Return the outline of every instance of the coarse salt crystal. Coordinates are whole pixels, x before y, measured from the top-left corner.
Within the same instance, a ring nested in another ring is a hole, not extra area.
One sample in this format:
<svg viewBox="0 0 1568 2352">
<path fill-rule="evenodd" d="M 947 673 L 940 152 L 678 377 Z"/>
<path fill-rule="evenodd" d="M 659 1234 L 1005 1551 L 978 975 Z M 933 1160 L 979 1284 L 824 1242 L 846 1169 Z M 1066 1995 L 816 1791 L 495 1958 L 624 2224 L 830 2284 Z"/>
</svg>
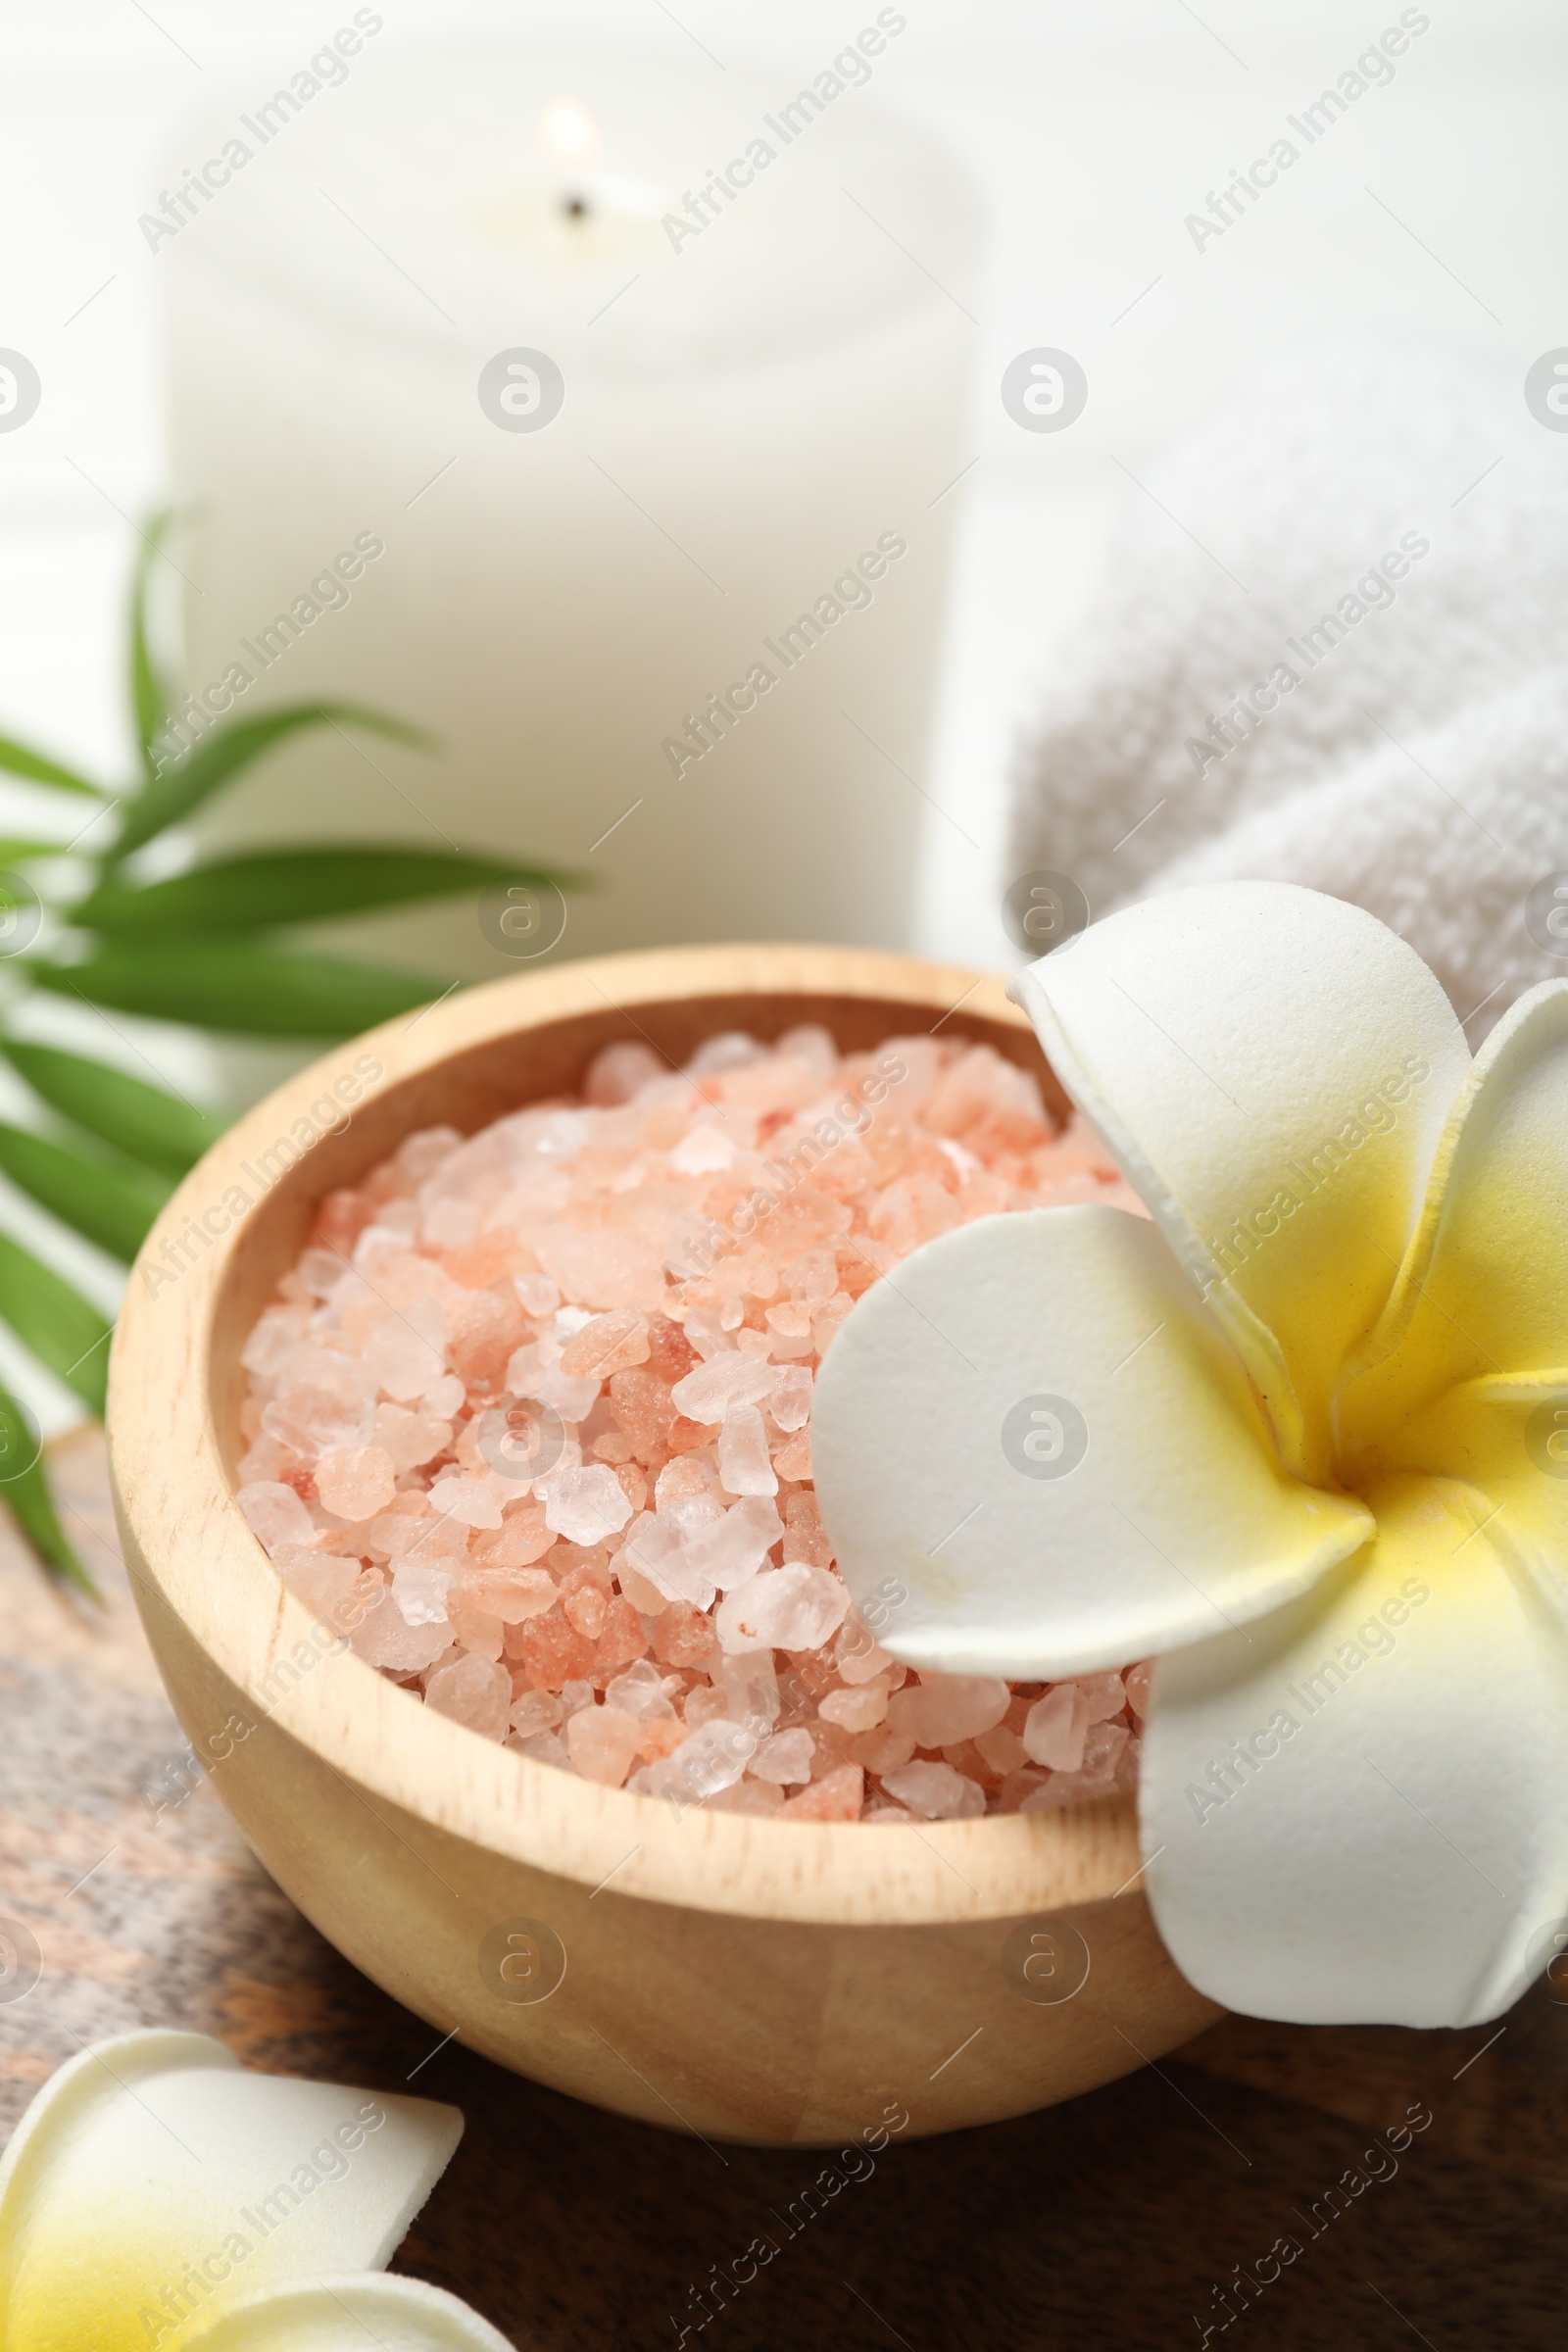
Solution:
<svg viewBox="0 0 1568 2352">
<path fill-rule="evenodd" d="M 758 1573 L 785 1532 L 772 1501 L 768 1496 L 748 1496 L 725 1509 L 708 1495 L 670 1509 L 687 1531 L 686 1553 L 694 1568 L 719 1591 L 729 1591 Z M 700 1520 L 695 1506 L 707 1505 Z"/>
<path fill-rule="evenodd" d="M 669 1700 L 665 1678 L 648 1659 L 639 1659 L 609 1684 L 606 1690 L 606 1701 L 643 1721 L 674 1719 L 674 1709 Z"/>
<path fill-rule="evenodd" d="M 979 1785 L 945 1763 L 913 1761 L 895 1771 L 882 1774 L 884 1788 L 911 1811 L 929 1820 L 975 1818 L 985 1813 L 985 1795 Z"/>
<path fill-rule="evenodd" d="M 1112 1779 L 1122 1755 L 1129 1745 L 1131 1735 L 1126 1725 L 1101 1720 L 1092 1724 L 1086 1738 L 1081 1769 L 1086 1773 Z"/>
<path fill-rule="evenodd" d="M 294 1488 L 275 1482 L 257 1482 L 240 1488 L 236 1498 L 250 1529 L 270 1554 L 281 1544 L 307 1544 L 317 1531 L 309 1511 Z"/>
<path fill-rule="evenodd" d="M 864 1683 L 893 1668 L 894 1662 L 890 1655 L 878 1645 L 869 1632 L 858 1618 L 851 1618 L 840 1633 L 834 1647 L 834 1660 L 843 1681 L 850 1686 Z"/>
<path fill-rule="evenodd" d="M 760 1358 L 723 1348 L 674 1385 L 670 1396 L 677 1410 L 697 1423 L 718 1424 L 732 1407 L 759 1403 L 768 1396 L 778 1375 L 773 1367 Z"/>
<path fill-rule="evenodd" d="M 444 1626 L 448 1623 L 446 1598 L 452 1580 L 450 1570 L 407 1558 L 396 1565 L 392 1583 L 392 1594 L 399 1611 L 409 1626 Z"/>
<path fill-rule="evenodd" d="M 880 1676 L 858 1687 L 827 1691 L 819 1701 L 819 1713 L 823 1719 L 837 1724 L 847 1731 L 857 1733 L 867 1731 L 883 1720 L 888 1713 L 889 1693 L 887 1681 Z M 924 1744 L 945 1744 L 927 1740 Z"/>
<path fill-rule="evenodd" d="M 608 1466 L 595 1464 L 558 1471 L 550 1476 L 546 1489 L 546 1520 L 549 1527 L 571 1542 L 590 1546 L 622 1530 L 634 1514 L 624 1488 Z"/>
<path fill-rule="evenodd" d="M 757 1740 L 770 1732 L 777 1720 L 781 1703 L 779 1687 L 771 1647 L 725 1655 L 721 1666 L 725 1712 L 730 1719 L 741 1723 Z"/>
<path fill-rule="evenodd" d="M 521 1740 L 555 1729 L 563 1720 L 563 1705 L 558 1694 L 542 1690 L 529 1689 L 514 1700 L 510 1711 L 509 1721 L 513 1732 Z"/>
<path fill-rule="evenodd" d="M 308 1317 L 304 1308 L 278 1306 L 266 1309 L 251 1334 L 242 1352 L 241 1361 L 247 1371 L 264 1379 L 274 1376 L 290 1353 L 305 1339 Z"/>
<path fill-rule="evenodd" d="M 543 1344 L 532 1343 L 517 1350 L 509 1358 L 505 1371 L 505 1386 L 513 1397 L 540 1401 L 566 1422 L 577 1422 L 586 1416 L 598 1396 L 600 1384 L 595 1375 L 569 1376 L 561 1369 L 559 1354 L 553 1351 L 547 1361 Z"/>
<path fill-rule="evenodd" d="M 313 1460 L 327 1449 L 368 1444 L 373 1430 L 373 1384 L 356 1363 L 317 1349 L 299 1349 L 279 1375 L 278 1394 L 262 1408 L 262 1429 L 300 1456 Z"/>
<path fill-rule="evenodd" d="M 647 1360 L 650 1353 L 648 1317 L 629 1307 L 592 1318 L 563 1347 L 561 1372 L 573 1377 L 591 1376 L 597 1383 Z"/>
<path fill-rule="evenodd" d="M 1011 1696 L 1007 1684 L 1001 1679 L 943 1675 L 902 1689 L 888 1704 L 888 1720 L 896 1729 L 909 1731 L 919 1746 L 933 1748 L 956 1744 L 998 1725 L 1006 1713 Z"/>
<path fill-rule="evenodd" d="M 1121 1676 L 1113 1671 L 1076 1677 L 1075 1682 L 1087 1704 L 1087 1719 L 1090 1725 L 1100 1724 L 1120 1714 L 1127 1703 L 1125 1688 Z"/>
<path fill-rule="evenodd" d="M 565 1742 L 571 1765 L 581 1776 L 609 1787 L 620 1787 L 638 1751 L 640 1724 L 635 1716 L 608 1703 L 602 1706 L 588 1704 L 572 1714 L 566 1722 Z"/>
<path fill-rule="evenodd" d="M 812 1373 L 803 1365 L 785 1364 L 778 1369 L 768 1400 L 768 1409 L 780 1430 L 793 1433 L 805 1427 L 810 1415 L 813 1386 Z"/>
<path fill-rule="evenodd" d="M 858 1764 L 850 1763 L 831 1770 L 788 1801 L 783 1810 L 784 1817 L 800 1821 L 846 1821 L 859 1819 L 863 1803 L 863 1768 Z"/>
<path fill-rule="evenodd" d="M 495 1530 L 502 1526 L 502 1512 L 491 1478 L 473 1473 L 450 1472 L 441 1476 L 429 1490 L 431 1504 L 437 1512 L 462 1527 Z"/>
<path fill-rule="evenodd" d="M 514 1735 L 507 1743 L 531 1760 L 547 1764 L 560 1769 L 572 1769 L 570 1756 L 564 1743 L 550 1730 L 533 1734 Z"/>
<path fill-rule="evenodd" d="M 629 1563 L 636 1574 L 651 1584 L 665 1601 L 683 1601 L 705 1611 L 711 1606 L 716 1589 L 712 1577 L 691 1555 L 687 1531 L 673 1513 L 642 1514 L 633 1525 L 620 1557 Z"/>
<path fill-rule="evenodd" d="M 452 1424 L 426 1413 L 411 1411 L 391 1402 L 380 1402 L 375 1409 L 373 1429 L 374 1442 L 387 1453 L 396 1476 L 422 1466 L 451 1446 Z"/>
<path fill-rule="evenodd" d="M 721 1483 L 729 1494 L 746 1496 L 768 1496 L 777 1493 L 778 1479 L 768 1454 L 765 1433 L 760 1413 L 755 1404 L 733 1404 L 725 1415 L 718 1443 L 718 1466 Z"/>
<path fill-rule="evenodd" d="M 1022 1767 L 1025 1762 L 1027 1751 L 1019 1735 L 1004 1723 L 975 1736 L 974 1744 L 983 1761 L 996 1773 L 1004 1776 Z"/>
<path fill-rule="evenodd" d="M 724 1169 L 732 1165 L 737 1155 L 736 1146 L 721 1129 L 705 1122 L 692 1130 L 669 1154 L 670 1165 L 681 1174 L 695 1176 Z"/>
<path fill-rule="evenodd" d="M 554 1281 L 542 1272 L 514 1276 L 514 1288 L 526 1312 L 536 1320 L 554 1315 L 561 1302 L 560 1290 Z"/>
<path fill-rule="evenodd" d="M 632 1101 L 643 1087 L 666 1074 L 667 1066 L 649 1045 L 635 1040 L 616 1041 L 602 1049 L 588 1067 L 582 1088 L 586 1102 L 597 1106 L 613 1106 Z"/>
<path fill-rule="evenodd" d="M 275 1569 L 286 1586 L 320 1622 L 333 1625 L 337 1631 L 348 1631 L 363 1611 L 353 1606 L 362 1593 L 362 1580 L 368 1576 L 358 1561 L 323 1552 L 314 1546 L 287 1541 L 276 1545 L 271 1555 Z M 366 1591 L 363 1603 L 366 1608 L 377 1595 Z"/>
<path fill-rule="evenodd" d="M 751 1770 L 760 1777 L 786 1786 L 809 1781 L 815 1749 L 810 1733 L 803 1727 L 795 1727 L 774 1734 L 760 1741 L 751 1762 Z"/>
<path fill-rule="evenodd" d="M 439 1419 L 450 1419 L 466 1401 L 466 1392 L 463 1381 L 455 1374 L 444 1373 L 422 1392 L 421 1401 L 427 1414 Z"/>
<path fill-rule="evenodd" d="M 425 1684 L 425 1699 L 428 1706 L 489 1739 L 499 1740 L 505 1737 L 512 1700 L 511 1679 L 503 1667 L 469 1654 L 436 1668 Z"/>
<path fill-rule="evenodd" d="M 397 1313 L 384 1315 L 371 1328 L 364 1348 L 364 1361 L 386 1396 L 405 1403 L 423 1394 L 445 1371 L 446 1319 L 439 1303 L 431 1298 L 416 1298 Z"/>
<path fill-rule="evenodd" d="M 737 1588 L 720 1603 L 715 1620 L 720 1642 L 726 1652 L 767 1646 L 790 1649 L 813 1649 L 830 1640 L 849 1609 L 849 1592 L 840 1580 L 824 1569 L 798 1560 L 775 1570 L 766 1570 Z"/>
<path fill-rule="evenodd" d="M 699 1046 L 686 1064 L 687 1073 L 694 1078 L 715 1075 L 756 1062 L 763 1056 L 764 1050 L 750 1033 L 738 1031 L 716 1032 Z"/>
<path fill-rule="evenodd" d="M 1022 1740 L 1031 1760 L 1054 1770 L 1076 1772 L 1081 1765 L 1090 1721 L 1088 1701 L 1075 1683 L 1059 1683 L 1033 1704 L 1022 1728 Z"/>
<path fill-rule="evenodd" d="M 742 1727 L 721 1717 L 707 1721 L 667 1757 L 646 1767 L 636 1776 L 635 1785 L 644 1792 L 693 1804 L 740 1781 L 757 1746 L 756 1738 Z"/>
<path fill-rule="evenodd" d="M 316 1467 L 317 1494 L 326 1510 L 352 1523 L 370 1519 L 390 1502 L 396 1490 L 393 1460 L 380 1445 L 372 1443 L 362 1446 L 333 1448 L 322 1453 Z"/>
<path fill-rule="evenodd" d="M 506 1625 L 518 1624 L 553 1607 L 560 1588 L 546 1569 L 526 1566 L 514 1568 L 504 1567 L 474 1570 L 464 1577 L 463 1588 L 480 1607 Z"/>
<path fill-rule="evenodd" d="M 720 1791 L 706 1801 L 706 1809 L 760 1816 L 780 1813 L 783 1809 L 783 1792 L 771 1783 L 749 1777 L 727 1788 Z"/>
<path fill-rule="evenodd" d="M 418 1672 L 431 1665 L 449 1643 L 450 1634 L 445 1616 L 410 1621 L 389 1590 L 384 1591 L 350 1633 L 351 1645 L 366 1662 L 393 1673 Z"/>
</svg>

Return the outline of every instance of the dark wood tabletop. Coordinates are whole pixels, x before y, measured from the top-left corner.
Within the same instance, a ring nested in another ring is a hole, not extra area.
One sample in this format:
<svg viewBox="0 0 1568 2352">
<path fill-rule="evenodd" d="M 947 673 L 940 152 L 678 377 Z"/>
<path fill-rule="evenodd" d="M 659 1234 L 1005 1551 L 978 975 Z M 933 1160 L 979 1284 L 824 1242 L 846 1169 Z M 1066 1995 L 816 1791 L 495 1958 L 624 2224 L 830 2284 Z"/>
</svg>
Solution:
<svg viewBox="0 0 1568 2352">
<path fill-rule="evenodd" d="M 681 2341 L 728 2352 L 1135 2352 L 1208 2343 L 1254 2352 L 1526 2352 L 1562 2345 L 1568 2236 L 1568 2010 L 1539 1985 L 1501 2024 L 1463 2033 L 1296 2029 L 1229 2018 L 1156 2068 L 1016 2122 L 889 2148 L 791 2238 L 778 2221 L 825 2161 L 816 2152 L 719 2148 L 605 2114 L 493 2068 L 384 1996 L 316 1934 L 252 1858 L 210 1788 L 181 1779 L 182 1740 L 147 1652 L 112 1542 L 100 1440 L 86 1431 L 54 1449 L 77 1538 L 104 1581 L 108 1608 L 88 1611 L 50 1589 L 6 1529 L 0 1538 L 0 1912 L 27 1927 L 42 1950 L 43 1974 L 27 1996 L 0 2004 L 0 2141 L 41 2082 L 86 2040 L 151 2024 L 212 2033 L 250 2066 L 437 2097 L 466 2111 L 465 2142 L 393 2266 L 460 2292 L 526 2352 L 636 2352 Z M 697 2288 L 765 2232 L 778 2253 L 703 2327 Z"/>
</svg>

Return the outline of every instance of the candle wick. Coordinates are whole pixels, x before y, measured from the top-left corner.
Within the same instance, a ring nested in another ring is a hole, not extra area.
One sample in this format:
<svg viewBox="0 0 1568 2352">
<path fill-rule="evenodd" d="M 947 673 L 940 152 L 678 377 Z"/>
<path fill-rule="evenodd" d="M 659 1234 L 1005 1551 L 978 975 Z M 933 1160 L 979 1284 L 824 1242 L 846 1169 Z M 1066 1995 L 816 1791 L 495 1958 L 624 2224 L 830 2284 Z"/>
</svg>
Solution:
<svg viewBox="0 0 1568 2352">
<path fill-rule="evenodd" d="M 588 215 L 590 209 L 587 200 L 579 194 L 574 193 L 564 198 L 562 208 L 567 218 L 576 220 L 584 220 Z"/>
</svg>

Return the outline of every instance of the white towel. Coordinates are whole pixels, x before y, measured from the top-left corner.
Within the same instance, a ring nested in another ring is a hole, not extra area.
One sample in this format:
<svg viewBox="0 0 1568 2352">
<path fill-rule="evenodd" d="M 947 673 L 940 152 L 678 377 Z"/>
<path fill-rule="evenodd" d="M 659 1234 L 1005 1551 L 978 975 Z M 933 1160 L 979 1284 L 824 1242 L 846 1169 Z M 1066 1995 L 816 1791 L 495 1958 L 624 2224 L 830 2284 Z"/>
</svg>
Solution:
<svg viewBox="0 0 1568 2352">
<path fill-rule="evenodd" d="M 1447 354 L 1338 347 L 1272 362 L 1208 425 L 1131 481 L 1103 570 L 1017 766 L 1011 871 L 1056 870 L 1080 884 L 1093 913 L 1186 883 L 1250 876 L 1294 880 L 1363 905 L 1406 937 L 1438 972 L 1474 1046 L 1524 987 L 1568 970 L 1568 920 L 1547 931 L 1535 886 L 1568 867 L 1568 437 L 1536 420 L 1521 384 Z"/>
</svg>

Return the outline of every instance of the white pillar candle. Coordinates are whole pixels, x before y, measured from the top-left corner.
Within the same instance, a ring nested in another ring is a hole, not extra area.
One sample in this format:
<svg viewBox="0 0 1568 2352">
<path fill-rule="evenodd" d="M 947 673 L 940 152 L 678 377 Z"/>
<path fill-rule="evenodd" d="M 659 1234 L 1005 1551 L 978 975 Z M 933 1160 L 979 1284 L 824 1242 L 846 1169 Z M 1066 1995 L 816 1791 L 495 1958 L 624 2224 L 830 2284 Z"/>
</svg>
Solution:
<svg viewBox="0 0 1568 2352">
<path fill-rule="evenodd" d="M 185 127 L 146 233 L 162 272 L 174 497 L 189 510 L 186 684 L 240 712 L 324 692 L 372 703 L 427 725 L 444 739 L 436 758 L 325 735 L 271 759 L 212 821 L 226 839 L 364 835 L 485 846 L 591 872 L 600 887 L 573 899 L 561 954 L 688 938 L 792 936 L 902 943 L 908 923 L 953 480 L 964 468 L 963 393 L 974 345 L 975 207 L 964 175 L 933 138 L 878 112 L 868 90 L 906 21 L 889 7 L 805 80 L 690 56 L 489 39 L 395 50 L 359 11 L 357 42 L 226 97 Z M 507 968 L 468 906 L 397 919 L 401 944 L 467 972 Z"/>
</svg>

